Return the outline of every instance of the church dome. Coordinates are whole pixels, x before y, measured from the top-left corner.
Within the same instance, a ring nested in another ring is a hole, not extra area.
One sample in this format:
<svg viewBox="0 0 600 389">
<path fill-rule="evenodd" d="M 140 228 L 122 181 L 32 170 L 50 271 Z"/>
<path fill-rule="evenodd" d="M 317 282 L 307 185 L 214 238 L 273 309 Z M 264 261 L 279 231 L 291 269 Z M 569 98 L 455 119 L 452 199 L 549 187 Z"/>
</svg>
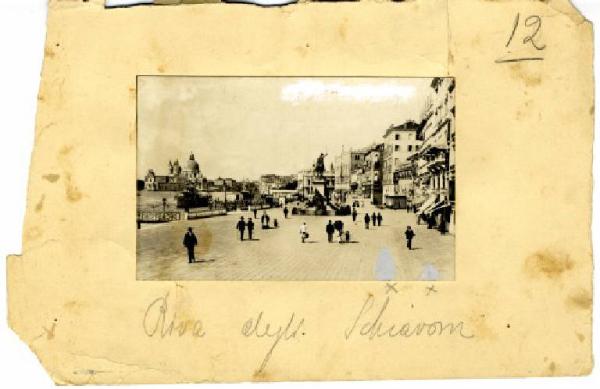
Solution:
<svg viewBox="0 0 600 389">
<path fill-rule="evenodd" d="M 188 171 L 195 172 L 199 172 L 199 165 L 195 160 L 193 153 L 191 153 L 189 158 L 187 162 L 186 160 L 185 166 L 185 170 Z"/>
</svg>

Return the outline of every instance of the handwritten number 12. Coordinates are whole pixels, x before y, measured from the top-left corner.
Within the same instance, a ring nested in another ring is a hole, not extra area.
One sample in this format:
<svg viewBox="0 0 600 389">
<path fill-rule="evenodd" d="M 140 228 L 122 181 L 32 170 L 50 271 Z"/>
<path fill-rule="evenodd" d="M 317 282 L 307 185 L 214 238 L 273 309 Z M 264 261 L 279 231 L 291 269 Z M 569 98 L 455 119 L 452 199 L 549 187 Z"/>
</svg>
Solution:
<svg viewBox="0 0 600 389">
<path fill-rule="evenodd" d="M 539 45 L 535 40 L 536 36 L 540 31 L 542 22 L 540 16 L 536 15 L 529 15 L 525 20 L 524 25 L 529 28 L 533 28 L 532 32 L 524 37 L 522 41 L 523 44 L 531 43 L 534 48 L 539 51 L 545 49 L 546 45 Z M 508 40 L 505 47 L 508 47 L 511 43 L 514 37 L 519 25 L 520 17 L 520 12 L 515 17 L 512 31 Z"/>
</svg>

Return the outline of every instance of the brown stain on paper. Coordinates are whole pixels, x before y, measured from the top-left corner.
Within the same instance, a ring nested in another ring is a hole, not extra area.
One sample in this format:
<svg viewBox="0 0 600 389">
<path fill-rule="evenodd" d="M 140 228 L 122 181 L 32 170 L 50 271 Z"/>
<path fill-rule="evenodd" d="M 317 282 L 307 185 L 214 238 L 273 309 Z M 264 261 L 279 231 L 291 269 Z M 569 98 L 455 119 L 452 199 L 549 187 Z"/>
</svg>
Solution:
<svg viewBox="0 0 600 389">
<path fill-rule="evenodd" d="M 542 81 L 541 75 L 539 72 L 535 73 L 527 69 L 527 67 L 522 63 L 515 63 L 510 65 L 510 73 L 513 78 L 520 81 L 524 82 L 525 86 L 530 87 L 539 86 Z"/>
<path fill-rule="evenodd" d="M 593 299 L 591 293 L 586 290 L 582 289 L 570 295 L 569 295 L 566 301 L 567 306 L 571 308 L 584 310 L 588 310 L 592 308 Z"/>
<path fill-rule="evenodd" d="M 59 156 L 63 157 L 69 155 L 72 151 L 74 148 L 74 146 L 72 145 L 64 145 L 60 148 L 59 152 Z"/>
<path fill-rule="evenodd" d="M 83 302 L 74 300 L 70 300 L 63 304 L 64 309 L 72 313 L 76 314 L 80 314 L 85 304 Z"/>
<path fill-rule="evenodd" d="M 542 375 L 547 376 L 553 376 L 557 375 L 557 366 L 555 362 L 550 362 L 550 363 L 547 367 L 547 369 L 546 372 Z"/>
<path fill-rule="evenodd" d="M 39 201 L 36 203 L 35 208 L 35 212 L 38 213 L 42 211 L 44 203 L 45 197 L 45 195 L 42 195 Z"/>
<path fill-rule="evenodd" d="M 81 191 L 79 189 L 73 182 L 72 177 L 70 173 L 66 173 L 65 186 L 65 190 L 66 196 L 68 201 L 73 202 L 75 202 L 80 201 L 83 195 Z"/>
<path fill-rule="evenodd" d="M 526 273 L 530 276 L 535 278 L 536 277 L 543 276 L 550 279 L 558 279 L 565 272 L 569 271 L 574 267 L 574 263 L 571 259 L 569 255 L 562 253 L 549 250 L 542 250 L 544 251 L 539 251 L 526 258 L 524 264 Z"/>
<path fill-rule="evenodd" d="M 131 146 L 134 146 L 135 144 L 136 137 L 136 133 L 135 129 L 130 131 L 128 137 L 128 141 Z"/>
<path fill-rule="evenodd" d="M 68 201 L 73 203 L 82 200 L 83 194 L 79 188 L 75 183 L 73 179 L 72 173 L 70 172 L 71 164 L 68 157 L 72 152 L 75 146 L 71 145 L 65 145 L 60 148 L 58 155 L 58 158 L 65 171 L 64 175 L 65 179 L 64 178 L 65 195 Z"/>
<path fill-rule="evenodd" d="M 338 33 L 342 41 L 345 41 L 347 36 L 347 20 L 345 17 L 338 28 Z"/>
<path fill-rule="evenodd" d="M 263 370 L 256 370 L 253 374 L 252 378 L 256 381 L 270 381 L 269 374 Z"/>
<path fill-rule="evenodd" d="M 200 226 L 199 231 L 198 243 L 197 248 L 197 254 L 199 257 L 204 255 L 208 253 L 212 244 L 213 239 L 213 235 L 210 229 L 206 228 L 206 229 Z"/>
<path fill-rule="evenodd" d="M 472 326 L 475 336 L 479 339 L 495 339 L 496 335 L 492 329 L 488 324 L 486 314 L 475 314 L 475 313 L 468 318 Z"/>
<path fill-rule="evenodd" d="M 51 174 L 46 174 L 41 177 L 51 183 L 54 183 L 59 180 L 60 176 L 61 175 L 57 174 L 49 173 Z"/>
<path fill-rule="evenodd" d="M 34 226 L 24 231 L 24 240 L 26 241 L 31 240 L 35 240 L 41 237 L 42 236 L 42 232 L 41 228 L 37 226 Z"/>
<path fill-rule="evenodd" d="M 133 100 L 135 100 L 136 96 L 136 87 L 134 86 L 130 86 L 128 87 L 129 97 Z"/>
<path fill-rule="evenodd" d="M 54 58 L 55 54 L 51 47 L 45 47 L 44 52 L 45 57 L 48 58 Z"/>
</svg>

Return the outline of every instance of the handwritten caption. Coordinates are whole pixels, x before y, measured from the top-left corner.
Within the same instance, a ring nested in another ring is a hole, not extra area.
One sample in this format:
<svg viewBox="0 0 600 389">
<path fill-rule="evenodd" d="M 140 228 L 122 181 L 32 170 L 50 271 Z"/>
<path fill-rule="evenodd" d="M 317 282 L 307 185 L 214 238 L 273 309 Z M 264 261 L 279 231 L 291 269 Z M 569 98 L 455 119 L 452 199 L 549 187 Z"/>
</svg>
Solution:
<svg viewBox="0 0 600 389">
<path fill-rule="evenodd" d="M 358 309 L 346 319 L 339 320 L 339 332 L 343 341 L 351 341 L 356 338 L 363 338 L 370 341 L 378 339 L 423 337 L 455 337 L 461 339 L 472 339 L 474 335 L 463 321 L 425 320 L 398 320 L 393 318 L 398 316 L 398 306 L 394 307 L 392 302 L 395 295 L 400 294 L 394 284 L 386 283 L 384 296 L 377 297 L 370 293 L 357 305 Z M 284 344 L 299 345 L 308 334 L 306 318 L 293 311 L 282 317 L 281 312 L 271 317 L 264 309 L 240 322 L 238 335 L 246 339 L 254 339 L 261 344 L 265 344 L 265 352 L 254 375 L 263 373 L 267 365 L 274 355 L 277 348 Z M 170 307 L 169 292 L 151 301 L 146 308 L 142 323 L 143 331 L 147 337 L 161 339 L 177 337 L 203 338 L 208 334 L 202 319 L 188 316 L 178 317 L 176 310 Z M 424 289 L 425 296 L 438 292 L 432 284 Z M 325 330 L 321 326 L 316 332 L 323 334 Z"/>
</svg>

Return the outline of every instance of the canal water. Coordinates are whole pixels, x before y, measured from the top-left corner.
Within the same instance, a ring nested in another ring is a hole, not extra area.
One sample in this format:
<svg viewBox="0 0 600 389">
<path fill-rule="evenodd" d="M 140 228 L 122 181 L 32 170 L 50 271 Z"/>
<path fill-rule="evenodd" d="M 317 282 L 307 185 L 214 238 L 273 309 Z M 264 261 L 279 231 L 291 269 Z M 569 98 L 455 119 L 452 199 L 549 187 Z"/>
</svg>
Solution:
<svg viewBox="0 0 600 389">
<path fill-rule="evenodd" d="M 137 210 L 163 210 L 163 198 L 167 199 L 166 200 L 166 211 L 173 211 L 177 210 L 176 205 L 176 201 L 175 196 L 179 193 L 174 191 L 153 191 L 141 190 L 137 192 Z"/>
</svg>

